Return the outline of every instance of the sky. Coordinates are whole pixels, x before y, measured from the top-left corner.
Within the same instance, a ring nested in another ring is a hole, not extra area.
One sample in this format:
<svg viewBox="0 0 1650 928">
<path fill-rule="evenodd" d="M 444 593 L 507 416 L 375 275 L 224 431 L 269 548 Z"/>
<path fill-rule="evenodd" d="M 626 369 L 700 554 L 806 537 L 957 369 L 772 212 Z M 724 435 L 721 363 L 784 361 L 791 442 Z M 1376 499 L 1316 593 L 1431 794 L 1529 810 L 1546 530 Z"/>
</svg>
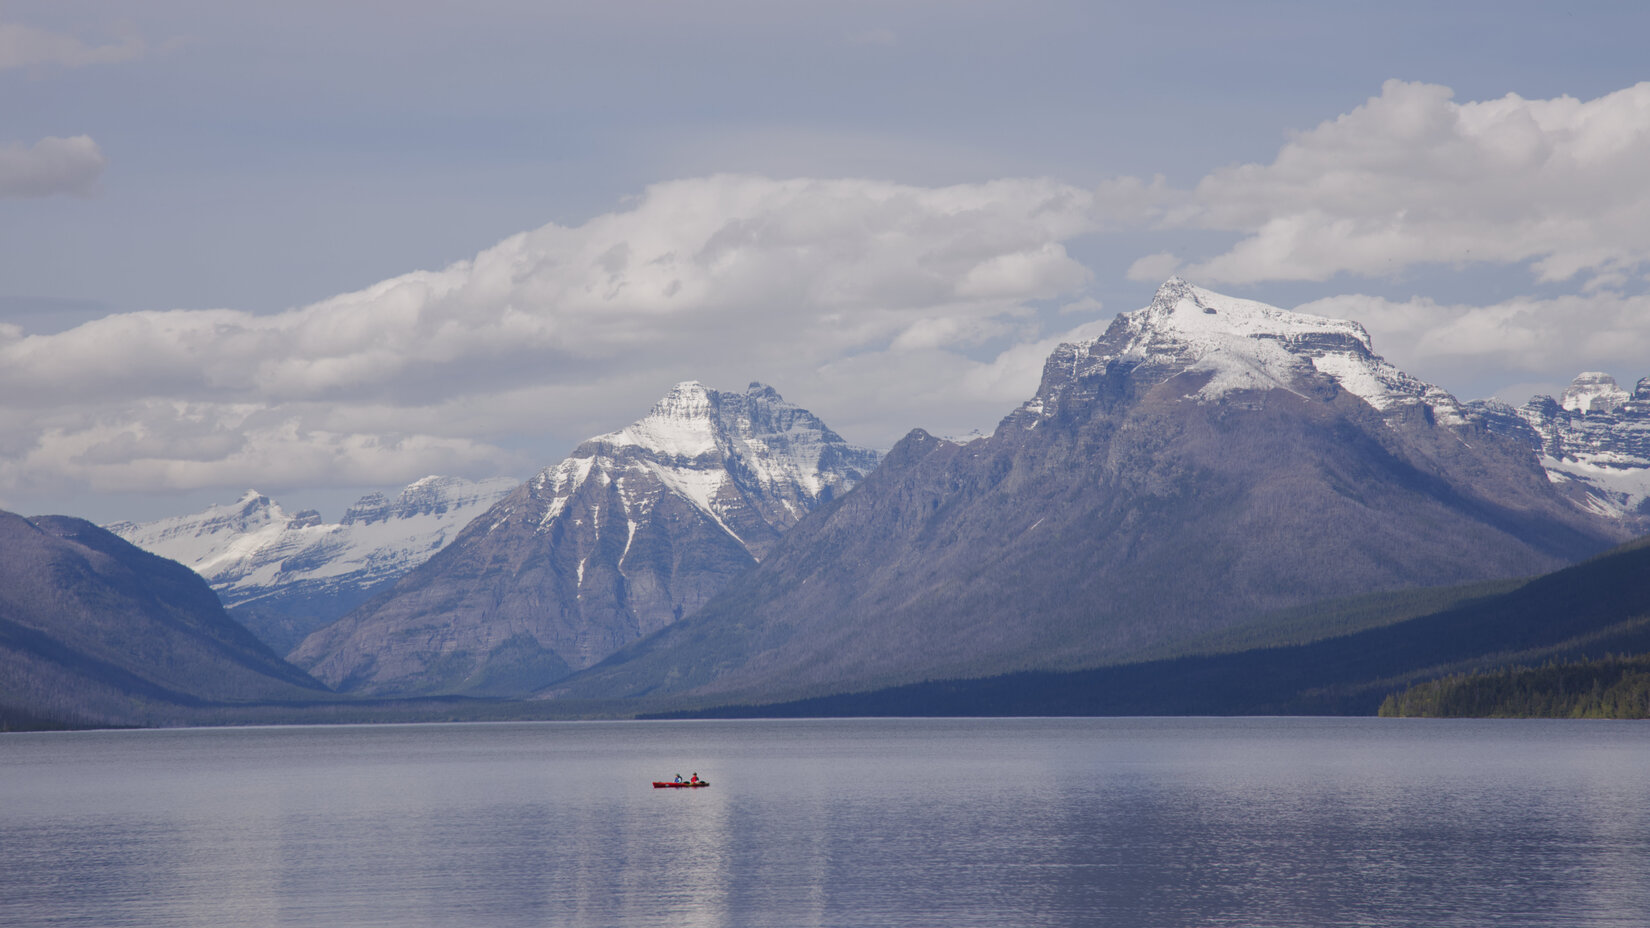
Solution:
<svg viewBox="0 0 1650 928">
<path fill-rule="evenodd" d="M 253 488 L 334 519 L 355 497 L 433 474 L 524 477 L 557 461 L 584 438 L 628 425 L 680 379 L 730 391 L 764 381 L 856 443 L 886 449 L 914 426 L 953 436 L 986 430 L 1035 391 L 1043 358 L 1059 341 L 1099 334 L 1115 314 L 1140 308 L 1171 273 L 1218 292 L 1362 322 L 1387 360 L 1466 399 L 1556 393 L 1581 370 L 1607 371 L 1628 387 L 1650 371 L 1650 71 L 1641 48 L 1650 20 L 1645 4 L 1456 3 L 744 2 L 517 2 L 0 0 L 0 509 L 110 521 L 189 513 Z"/>
</svg>

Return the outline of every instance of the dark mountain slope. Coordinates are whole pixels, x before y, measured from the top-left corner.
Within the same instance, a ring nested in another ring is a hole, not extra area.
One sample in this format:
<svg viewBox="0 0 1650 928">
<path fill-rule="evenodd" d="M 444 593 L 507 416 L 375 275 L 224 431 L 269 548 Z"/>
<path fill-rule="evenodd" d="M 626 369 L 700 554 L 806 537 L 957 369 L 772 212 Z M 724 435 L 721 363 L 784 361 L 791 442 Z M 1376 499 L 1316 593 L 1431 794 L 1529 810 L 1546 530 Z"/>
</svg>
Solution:
<svg viewBox="0 0 1650 928">
<path fill-rule="evenodd" d="M 960 446 L 914 431 L 855 492 L 797 525 L 756 570 L 738 580 L 699 614 L 630 648 L 546 695 L 591 696 L 691 692 L 697 697 L 804 695 L 940 677 L 982 676 L 1021 668 L 1066 669 L 1125 661 L 1288 606 L 1361 593 L 1541 573 L 1608 547 L 1618 526 L 1576 511 L 1555 494 L 1527 444 L 1490 430 L 1448 394 L 1401 373 L 1373 354 L 1357 324 L 1285 312 L 1169 282 L 1150 308 L 1120 317 L 1100 340 L 1061 347 L 1049 358 L 1038 395 L 1004 421 L 991 437 Z"/>
<path fill-rule="evenodd" d="M 732 705 L 678 714 L 698 717 L 1137 715 L 1374 714 L 1386 697 L 1416 682 L 1516 665 L 1535 665 L 1550 661 L 1600 660 L 1610 654 L 1650 654 L 1650 539 L 1531 581 L 1511 591 L 1465 602 L 1442 612 L 1305 645 L 1146 662 L 1067 673 L 1029 672 L 977 679 L 939 681 L 767 705 Z M 1436 690 L 1422 687 L 1405 696 L 1422 705 Z M 1470 690 L 1470 683 L 1488 678 L 1469 678 L 1456 688 Z"/>
<path fill-rule="evenodd" d="M 30 518 L 0 512 L 0 713 L 88 724 L 149 724 L 173 718 L 178 707 L 315 698 L 326 688 L 280 658 L 225 613 L 217 597 L 201 578 L 181 565 L 145 552 L 87 521 L 57 516 Z"/>
</svg>

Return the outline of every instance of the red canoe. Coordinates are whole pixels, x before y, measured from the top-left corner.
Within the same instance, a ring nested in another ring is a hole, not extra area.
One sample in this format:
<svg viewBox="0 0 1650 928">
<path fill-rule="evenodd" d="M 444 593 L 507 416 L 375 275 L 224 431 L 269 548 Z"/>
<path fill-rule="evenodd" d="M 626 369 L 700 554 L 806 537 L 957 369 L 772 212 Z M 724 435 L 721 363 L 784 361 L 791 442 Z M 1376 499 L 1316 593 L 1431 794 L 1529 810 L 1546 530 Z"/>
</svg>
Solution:
<svg viewBox="0 0 1650 928">
<path fill-rule="evenodd" d="M 709 785 L 708 781 L 701 780 L 697 782 L 682 781 L 684 782 L 654 781 L 653 788 L 691 788 L 704 787 Z"/>
</svg>

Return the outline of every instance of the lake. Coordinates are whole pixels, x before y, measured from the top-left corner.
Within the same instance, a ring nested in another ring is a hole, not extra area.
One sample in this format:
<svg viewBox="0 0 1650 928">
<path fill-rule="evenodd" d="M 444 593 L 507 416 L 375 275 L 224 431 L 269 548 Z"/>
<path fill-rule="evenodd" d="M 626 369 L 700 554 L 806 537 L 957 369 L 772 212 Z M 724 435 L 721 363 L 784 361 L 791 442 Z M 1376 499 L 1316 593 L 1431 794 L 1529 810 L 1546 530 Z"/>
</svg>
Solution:
<svg viewBox="0 0 1650 928">
<path fill-rule="evenodd" d="M 859 720 L 614 722 L 252 728 L 0 735 L 0 926 L 969 926 L 1031 925 L 1176 926 L 1633 926 L 1650 925 L 1650 725 L 1633 722 L 1469 721 L 1347 719 Z M 697 773 L 713 785 L 699 790 L 653 790 L 650 781 Z"/>
</svg>

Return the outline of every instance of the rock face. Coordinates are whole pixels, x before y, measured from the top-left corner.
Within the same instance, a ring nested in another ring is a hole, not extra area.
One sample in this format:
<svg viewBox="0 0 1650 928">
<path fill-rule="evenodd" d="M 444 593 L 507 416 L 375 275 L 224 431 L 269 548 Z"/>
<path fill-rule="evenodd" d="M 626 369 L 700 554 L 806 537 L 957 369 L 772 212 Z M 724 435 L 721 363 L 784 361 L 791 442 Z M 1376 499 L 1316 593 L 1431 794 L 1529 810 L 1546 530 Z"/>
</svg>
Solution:
<svg viewBox="0 0 1650 928">
<path fill-rule="evenodd" d="M 539 473 L 470 524 L 449 547 L 396 583 L 390 591 L 305 640 L 292 659 L 338 689 L 383 694 L 442 693 L 509 694 L 526 692 L 595 663 L 619 647 L 671 624 L 698 609 L 733 577 L 751 568 L 804 514 L 844 493 L 877 465 L 876 453 L 850 446 L 809 412 L 786 402 L 770 387 L 754 383 L 744 393 L 712 391 L 694 381 L 678 384 L 648 415 L 625 429 L 585 441 L 564 461 Z"/>
<path fill-rule="evenodd" d="M 181 564 L 147 553 L 89 522 L 61 516 L 26 518 L 0 512 L 0 720 L 7 724 L 157 725 L 177 720 L 181 711 L 205 705 L 317 698 L 326 692 L 321 685 L 282 660 L 227 615 L 207 583 Z"/>
<path fill-rule="evenodd" d="M 234 505 L 214 506 L 201 513 L 141 523 L 116 523 L 106 528 L 146 550 L 183 563 L 207 579 L 234 616 L 279 653 L 287 653 L 310 632 L 332 622 L 441 549 L 463 526 L 517 486 L 510 477 L 474 482 L 458 478 L 430 476 L 409 485 L 393 498 L 378 493 L 368 494 L 348 509 L 339 523 L 325 523 L 313 509 L 291 514 L 266 496 L 250 489 Z"/>
<path fill-rule="evenodd" d="M 755 570 L 737 580 L 699 613 L 545 692 L 552 696 L 593 697 L 677 693 L 691 700 L 767 700 L 938 678 L 985 675 L 1019 669 L 1090 667 L 1164 649 L 1266 611 L 1363 592 L 1536 574 L 1601 550 L 1622 534 L 1619 526 L 1575 510 L 1555 493 L 1526 441 L 1490 427 L 1487 418 L 1377 357 L 1362 326 L 1220 296 L 1174 278 L 1144 310 L 1119 316 L 1099 339 L 1061 346 L 1048 358 L 1038 394 L 1004 419 L 992 436 L 960 445 L 913 431 L 853 493 L 802 521 Z"/>
<path fill-rule="evenodd" d="M 1650 376 L 1640 380 L 1631 393 L 1620 388 L 1612 375 L 1589 371 L 1578 376 L 1559 400 L 1539 395 L 1517 408 L 1495 403 L 1474 404 L 1475 409 L 1495 421 L 1502 431 L 1519 436 L 1536 450 L 1549 477 L 1561 493 L 1582 509 L 1621 523 L 1633 534 L 1650 533 Z"/>
</svg>

